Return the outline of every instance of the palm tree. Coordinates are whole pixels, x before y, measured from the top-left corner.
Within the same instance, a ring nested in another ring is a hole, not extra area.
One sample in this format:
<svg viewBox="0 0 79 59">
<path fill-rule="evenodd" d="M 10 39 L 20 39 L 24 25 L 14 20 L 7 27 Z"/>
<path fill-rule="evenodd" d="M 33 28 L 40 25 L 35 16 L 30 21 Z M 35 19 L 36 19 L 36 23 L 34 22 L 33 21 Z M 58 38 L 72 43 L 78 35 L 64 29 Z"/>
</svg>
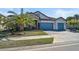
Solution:
<svg viewBox="0 0 79 59">
<path fill-rule="evenodd" d="M 16 13 L 12 11 L 8 11 L 8 13 L 12 13 L 14 15 L 9 15 L 9 18 L 10 16 L 13 20 L 14 18 L 14 21 L 19 28 L 19 31 L 24 31 L 24 27 L 25 25 L 28 26 L 28 25 L 33 26 L 35 25 L 35 22 L 36 18 L 31 15 L 27 12 L 28 13 L 23 13 L 23 8 L 21 8 L 21 13 L 19 15 Z"/>
<path fill-rule="evenodd" d="M 16 12 L 12 11 L 8 11 L 8 13 L 12 13 L 14 15 L 8 15 L 11 17 L 15 20 L 16 23 L 19 28 L 19 31 L 23 31 L 24 30 L 24 26 L 25 20 L 23 12 L 23 8 L 21 8 L 21 13 L 18 15 Z"/>
</svg>

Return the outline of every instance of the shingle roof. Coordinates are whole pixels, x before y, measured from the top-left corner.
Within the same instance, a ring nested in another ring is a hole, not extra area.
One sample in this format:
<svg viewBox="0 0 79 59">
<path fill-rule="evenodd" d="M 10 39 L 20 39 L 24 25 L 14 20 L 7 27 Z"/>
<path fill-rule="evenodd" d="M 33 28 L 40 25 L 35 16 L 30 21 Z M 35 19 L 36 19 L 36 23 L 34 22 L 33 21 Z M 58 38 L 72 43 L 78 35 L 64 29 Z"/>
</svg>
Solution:
<svg viewBox="0 0 79 59">
<path fill-rule="evenodd" d="M 60 17 L 56 19 L 61 19 L 66 20 L 62 17 Z"/>
<path fill-rule="evenodd" d="M 56 18 L 52 17 L 50 17 L 52 21 L 56 21 Z"/>
<path fill-rule="evenodd" d="M 47 17 L 47 19 L 41 19 L 44 20 L 51 21 L 55 21 L 59 19 L 66 20 L 62 17 L 57 18 L 51 17 L 50 17 L 44 14 L 39 11 L 35 11 L 37 12 L 30 12 L 29 15 L 30 13 L 33 17 L 38 18 L 40 18 L 39 13 L 40 13 Z"/>
<path fill-rule="evenodd" d="M 39 15 L 41 14 L 45 16 L 47 20 L 48 19 L 49 19 L 51 18 L 39 11 L 36 11 L 36 12 L 33 13 L 42 19 L 44 19 Z"/>
</svg>

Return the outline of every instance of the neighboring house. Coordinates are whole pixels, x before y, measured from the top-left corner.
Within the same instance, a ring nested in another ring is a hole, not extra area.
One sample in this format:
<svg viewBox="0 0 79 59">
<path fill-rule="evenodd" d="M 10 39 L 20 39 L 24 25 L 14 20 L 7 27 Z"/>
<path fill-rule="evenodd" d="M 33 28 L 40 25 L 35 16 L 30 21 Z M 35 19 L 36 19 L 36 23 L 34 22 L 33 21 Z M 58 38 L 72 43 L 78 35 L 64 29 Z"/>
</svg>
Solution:
<svg viewBox="0 0 79 59">
<path fill-rule="evenodd" d="M 38 11 L 33 13 L 31 12 L 32 13 L 28 13 L 30 14 L 38 20 L 34 20 L 36 21 L 36 27 L 37 29 L 46 30 L 54 30 L 61 31 L 66 30 L 66 22 L 64 18 L 62 17 L 56 18 L 58 19 L 50 17 L 49 17 L 42 13 Z"/>
</svg>

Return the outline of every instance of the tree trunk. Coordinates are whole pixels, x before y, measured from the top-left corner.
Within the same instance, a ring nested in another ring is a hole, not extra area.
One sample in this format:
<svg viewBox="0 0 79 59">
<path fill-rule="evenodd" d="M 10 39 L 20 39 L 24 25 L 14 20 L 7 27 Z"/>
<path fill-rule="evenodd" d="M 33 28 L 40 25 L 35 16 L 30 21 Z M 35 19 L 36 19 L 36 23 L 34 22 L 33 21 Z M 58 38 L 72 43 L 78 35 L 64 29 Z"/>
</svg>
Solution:
<svg viewBox="0 0 79 59">
<path fill-rule="evenodd" d="M 19 29 L 20 31 L 24 31 L 24 25 L 20 24 L 22 25 L 19 25 Z"/>
</svg>

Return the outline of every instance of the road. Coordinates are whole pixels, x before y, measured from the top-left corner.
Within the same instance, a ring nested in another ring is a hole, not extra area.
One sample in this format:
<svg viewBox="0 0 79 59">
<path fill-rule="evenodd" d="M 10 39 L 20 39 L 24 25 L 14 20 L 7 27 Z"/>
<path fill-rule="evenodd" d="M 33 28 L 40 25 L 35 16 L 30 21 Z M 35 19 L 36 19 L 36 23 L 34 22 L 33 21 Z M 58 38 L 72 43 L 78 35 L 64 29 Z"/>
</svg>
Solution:
<svg viewBox="0 0 79 59">
<path fill-rule="evenodd" d="M 69 42 L 56 44 L 52 45 L 52 47 L 47 47 L 34 49 L 30 49 L 29 51 L 79 51 L 79 42 L 77 41 L 73 41 L 75 42 Z"/>
</svg>

